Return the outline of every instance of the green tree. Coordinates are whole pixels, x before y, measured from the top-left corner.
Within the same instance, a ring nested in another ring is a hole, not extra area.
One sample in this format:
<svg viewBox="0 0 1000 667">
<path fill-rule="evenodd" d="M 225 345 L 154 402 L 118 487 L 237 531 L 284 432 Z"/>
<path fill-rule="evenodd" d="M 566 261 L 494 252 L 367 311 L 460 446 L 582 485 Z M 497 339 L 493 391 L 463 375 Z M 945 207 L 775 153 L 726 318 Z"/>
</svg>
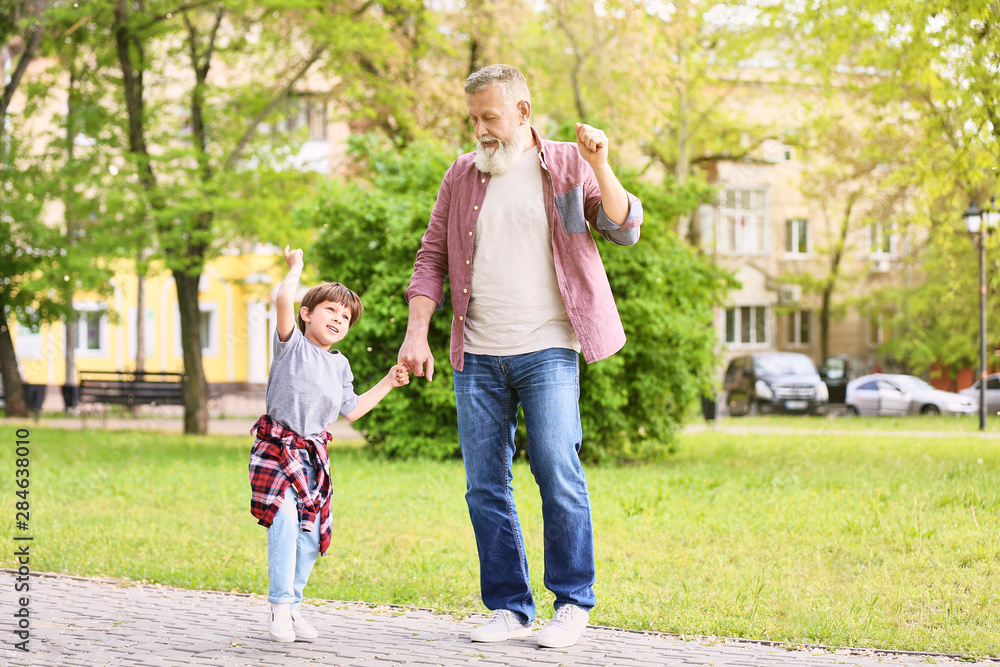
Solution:
<svg viewBox="0 0 1000 667">
<path fill-rule="evenodd" d="M 978 328 L 979 324 L 978 310 L 974 315 L 969 306 L 970 297 L 979 294 L 978 271 L 974 269 L 978 261 L 973 244 L 967 235 L 945 225 L 938 225 L 930 231 L 933 236 L 926 245 L 920 259 L 921 272 L 928 277 L 912 285 L 902 285 L 874 295 L 875 305 L 884 307 L 905 304 L 905 311 L 892 321 L 893 336 L 883 345 L 884 352 L 897 359 L 904 359 L 912 372 L 925 373 L 942 368 L 954 370 L 979 366 Z M 987 310 L 987 332 L 993 332 L 994 341 L 1000 336 L 1000 312 L 995 305 Z M 995 276 L 1000 268 L 995 260 L 989 265 L 988 274 Z"/>
<path fill-rule="evenodd" d="M 14 320 L 31 329 L 64 319 L 71 335 L 74 318 L 73 296 L 79 289 L 110 292 L 108 261 L 95 261 L 96 257 L 114 258 L 128 242 L 127 228 L 117 226 L 116 201 L 103 195 L 112 191 L 110 174 L 99 147 L 109 142 L 107 116 L 93 98 L 102 87 L 94 66 L 82 66 L 78 52 L 88 29 L 78 30 L 77 18 L 66 20 L 73 13 L 47 3 L 7 3 L 3 16 L 4 46 L 20 54 L 6 87 L 0 120 L 4 161 L 0 191 L 0 305 L 3 315 L 0 336 L 0 367 L 5 385 L 8 415 L 24 415 L 25 410 L 17 359 L 8 327 Z M 28 76 L 28 63 L 44 54 L 48 67 L 35 67 L 36 74 Z M 75 338 L 67 336 L 68 374 L 72 372 L 72 354 Z M 65 106 L 66 112 L 51 114 L 51 109 Z"/>
<path fill-rule="evenodd" d="M 8 189 L 4 188 L 0 193 L 0 229 L 3 234 L 0 238 L 0 275 L 4 276 L 0 282 L 0 376 L 4 384 L 6 413 L 17 416 L 27 416 L 27 410 L 15 351 L 9 327 L 16 303 L 23 298 L 17 283 L 23 276 L 34 271 L 34 262 L 23 254 L 24 231 L 17 220 L 36 220 L 37 208 L 26 208 L 25 203 L 7 196 Z M 15 49 L 19 52 L 13 72 L 6 72 L 6 57 L 3 66 L 4 79 L 3 95 L 0 99 L 0 150 L 2 154 L 4 183 L 11 182 L 16 152 L 15 139 L 8 134 L 8 115 L 11 104 L 30 63 L 38 53 L 46 29 L 40 13 L 27 2 L 9 2 L 0 7 L 0 45 L 5 56 Z"/>
<path fill-rule="evenodd" d="M 953 237 L 962 233 L 961 213 L 971 200 L 983 205 L 1000 190 L 1000 98 L 997 94 L 996 73 L 1000 67 L 1000 1 L 940 0 L 932 3 L 919 0 L 809 0 L 802 3 L 775 5 L 759 17 L 783 42 L 783 50 L 795 59 L 817 84 L 834 88 L 863 102 L 868 114 L 877 119 L 884 108 L 906 110 L 899 117 L 912 127 L 910 148 L 896 158 L 896 183 L 908 183 L 906 206 L 911 221 L 922 225 L 929 246 L 922 249 L 926 265 L 905 290 L 894 288 L 874 300 L 884 302 L 907 296 L 899 311 L 891 352 L 924 369 L 931 360 L 975 360 L 978 342 L 977 289 L 969 289 L 941 299 L 940 282 L 955 286 L 949 254 L 957 252 L 964 258 L 970 250 Z M 992 238 L 987 249 L 989 262 L 995 266 L 998 243 Z M 1000 277 L 991 272 L 990 299 L 995 298 Z M 884 139 L 873 132 L 867 139 L 877 144 Z M 936 325 L 946 322 L 953 324 L 946 331 Z"/>
<path fill-rule="evenodd" d="M 793 140 L 802 154 L 803 169 L 800 190 L 813 203 L 827 224 L 826 236 L 816 235 L 813 248 L 825 260 L 816 273 L 808 271 L 780 276 L 780 282 L 802 285 L 805 291 L 819 296 L 820 359 L 827 359 L 831 353 L 829 340 L 831 321 L 841 315 L 851 301 L 846 288 L 877 279 L 879 275 L 870 274 L 867 262 L 859 272 L 851 261 L 853 256 L 867 257 L 870 251 L 870 229 L 894 234 L 901 244 L 910 221 L 906 208 L 908 197 L 915 189 L 902 171 L 912 147 L 909 127 L 902 113 L 883 109 L 877 114 L 869 114 L 864 102 L 855 104 L 839 95 L 839 90 L 831 90 L 819 95 Z M 911 261 L 902 256 L 896 263 Z"/>
<path fill-rule="evenodd" d="M 602 243 L 603 256 L 629 340 L 624 350 L 604 361 L 584 367 L 581 373 L 581 410 L 586 436 L 584 456 L 594 459 L 645 459 L 661 457 L 675 448 L 675 433 L 693 399 L 710 388 L 715 361 L 712 310 L 731 284 L 728 278 L 681 245 L 662 220 L 698 203 L 704 193 L 638 184 L 625 179 L 644 199 L 647 212 L 640 243 L 630 248 L 612 248 Z M 351 145 L 358 178 L 350 183 L 334 181 L 321 190 L 318 200 L 298 209 L 299 224 L 321 228 L 320 238 L 311 254 L 324 279 L 341 281 L 360 293 L 367 311 L 340 348 L 351 361 L 357 385 L 364 388 L 378 380 L 394 362 L 405 331 L 408 310 L 403 295 L 409 282 L 413 259 L 427 225 L 441 179 L 454 155 L 442 145 L 419 141 L 402 148 L 371 135 Z M 418 382 L 392 394 L 366 418 L 369 443 L 376 452 L 391 456 L 453 457 L 458 450 L 451 369 L 440 363 L 432 383 Z M 440 313 L 432 318 L 429 343 L 439 359 L 448 357 L 450 317 Z M 448 312 L 450 300 L 446 294 L 443 309 Z"/>
<path fill-rule="evenodd" d="M 441 180 L 454 155 L 439 144 L 422 139 L 401 147 L 377 134 L 352 138 L 349 153 L 355 168 L 352 180 L 334 179 L 322 185 L 315 199 L 296 210 L 297 224 L 320 230 L 317 243 L 306 259 L 321 268 L 321 279 L 339 281 L 360 294 L 366 312 L 339 347 L 350 361 L 358 390 L 374 385 L 395 363 L 407 322 L 408 308 L 404 298 L 417 248 L 426 229 Z M 432 383 L 412 381 L 406 388 L 394 391 L 364 419 L 368 442 L 375 451 L 389 456 L 446 458 L 455 454 L 457 445 L 455 436 L 457 424 L 450 366 L 441 364 Z M 436 356 L 447 356 L 451 319 L 441 314 L 432 318 L 427 340 Z"/>
<path fill-rule="evenodd" d="M 144 5 L 110 1 L 100 4 L 101 24 L 109 26 L 114 40 L 130 174 L 146 206 L 145 221 L 154 239 L 153 256 L 165 260 L 177 289 L 184 368 L 185 433 L 207 433 L 207 383 L 202 361 L 199 285 L 206 262 L 240 240 L 275 236 L 274 221 L 285 218 L 291 206 L 315 180 L 316 173 L 298 170 L 293 156 L 306 135 L 281 131 L 289 115 L 297 114 L 301 84 L 333 45 L 330 35 L 359 12 L 349 5 L 330 6 L 310 2 L 290 7 L 240 2 L 178 4 L 161 1 Z M 172 97 L 169 86 L 185 91 L 180 101 Z M 291 229 L 287 226 L 280 239 L 287 240 Z M 325 104 L 323 94 L 315 102 Z"/>
<path fill-rule="evenodd" d="M 615 145 L 638 150 L 647 173 L 665 172 L 682 188 L 690 181 L 705 183 L 702 167 L 720 159 L 737 160 L 750 154 L 766 138 L 776 135 L 779 129 L 747 120 L 734 93 L 753 69 L 739 65 L 752 52 L 759 36 L 757 25 L 735 18 L 747 2 L 704 3 L 690 0 L 668 3 L 652 3 L 623 0 L 598 4 L 572 0 L 554 0 L 540 10 L 535 28 L 527 33 L 529 79 L 538 110 L 558 118 L 571 118 L 606 127 Z M 680 212 L 675 224 L 678 234 L 693 247 L 700 247 L 700 229 L 690 210 Z"/>
</svg>

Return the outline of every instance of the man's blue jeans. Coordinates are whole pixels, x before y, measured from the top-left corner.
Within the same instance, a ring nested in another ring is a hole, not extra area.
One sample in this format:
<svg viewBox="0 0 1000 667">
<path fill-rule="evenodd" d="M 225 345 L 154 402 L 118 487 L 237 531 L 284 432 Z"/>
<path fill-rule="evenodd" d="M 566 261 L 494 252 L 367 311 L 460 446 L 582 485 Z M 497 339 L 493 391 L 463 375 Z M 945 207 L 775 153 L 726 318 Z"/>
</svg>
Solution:
<svg viewBox="0 0 1000 667">
<path fill-rule="evenodd" d="M 596 604 L 593 586 L 595 579 L 592 526 L 588 488 L 579 456 L 582 434 L 579 412 L 579 353 L 568 349 L 556 348 L 512 356 L 464 355 L 464 370 L 454 372 L 460 443 L 467 476 L 466 498 L 477 542 L 480 562 L 481 595 L 488 610 L 509 609 L 527 623 L 535 618 L 535 606 L 529 582 L 528 566 L 511 484 L 518 405 L 523 405 L 528 437 L 527 450 L 531 469 L 541 493 L 544 528 L 545 586 L 556 596 L 555 608 L 570 602 L 588 610 Z"/>
</svg>

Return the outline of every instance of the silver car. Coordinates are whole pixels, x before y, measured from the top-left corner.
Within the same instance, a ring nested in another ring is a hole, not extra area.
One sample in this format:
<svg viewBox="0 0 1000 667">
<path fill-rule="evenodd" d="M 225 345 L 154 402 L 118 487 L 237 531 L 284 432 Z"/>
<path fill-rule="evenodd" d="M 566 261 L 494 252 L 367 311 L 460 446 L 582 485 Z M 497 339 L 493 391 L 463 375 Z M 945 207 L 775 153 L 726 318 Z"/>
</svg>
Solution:
<svg viewBox="0 0 1000 667">
<path fill-rule="evenodd" d="M 978 412 L 978 400 L 968 396 L 936 389 L 925 381 L 915 376 L 896 374 L 872 374 L 857 378 L 848 383 L 846 395 L 847 414 L 871 416 L 895 416 L 915 414 L 974 414 Z"/>
<path fill-rule="evenodd" d="M 996 414 L 1000 413 L 1000 373 L 996 373 L 987 376 L 987 381 L 985 393 L 988 414 Z M 960 390 L 960 394 L 967 396 L 978 402 L 980 394 L 978 379 L 971 387 Z"/>
</svg>

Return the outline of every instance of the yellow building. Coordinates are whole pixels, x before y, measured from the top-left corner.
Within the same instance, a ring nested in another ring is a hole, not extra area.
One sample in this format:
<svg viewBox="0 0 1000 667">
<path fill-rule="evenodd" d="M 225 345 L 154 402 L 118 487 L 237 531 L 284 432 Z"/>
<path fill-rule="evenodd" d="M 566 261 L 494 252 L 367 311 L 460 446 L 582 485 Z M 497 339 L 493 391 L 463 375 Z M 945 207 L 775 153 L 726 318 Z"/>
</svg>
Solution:
<svg viewBox="0 0 1000 667">
<path fill-rule="evenodd" d="M 270 358 L 270 339 L 274 324 L 272 293 L 286 272 L 283 255 L 278 248 L 259 245 L 245 253 L 234 251 L 208 262 L 201 279 L 199 303 L 202 316 L 203 363 L 208 383 L 222 392 L 262 389 L 266 384 Z M 184 370 L 181 346 L 179 313 L 174 279 L 162 264 L 152 266 L 144 282 L 145 303 L 142 318 L 138 316 L 138 278 L 131 264 L 117 266 L 112 282 L 113 295 L 106 299 L 80 292 L 74 300 L 74 306 L 79 314 L 75 353 L 77 372 L 135 370 L 138 323 L 141 319 L 145 334 L 145 370 L 153 372 L 180 372 Z M 12 333 L 23 377 L 27 383 L 49 385 L 51 394 L 58 395 L 57 386 L 76 383 L 77 377 L 66 378 L 66 326 L 61 322 L 42 326 L 36 332 L 15 324 Z"/>
</svg>

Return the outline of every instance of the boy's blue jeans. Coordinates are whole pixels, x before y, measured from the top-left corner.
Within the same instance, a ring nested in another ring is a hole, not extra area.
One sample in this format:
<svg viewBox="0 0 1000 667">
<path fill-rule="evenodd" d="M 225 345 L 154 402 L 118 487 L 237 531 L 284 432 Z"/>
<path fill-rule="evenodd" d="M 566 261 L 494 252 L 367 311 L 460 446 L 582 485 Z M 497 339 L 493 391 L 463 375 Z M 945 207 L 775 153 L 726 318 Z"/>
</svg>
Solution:
<svg viewBox="0 0 1000 667">
<path fill-rule="evenodd" d="M 318 516 L 311 532 L 300 531 L 296 505 L 296 494 L 291 485 L 285 492 L 284 500 L 271 525 L 267 530 L 268 546 L 269 601 L 274 603 L 291 604 L 293 609 L 303 600 L 303 592 L 319 554 L 320 537 Z M 302 459 L 307 472 L 310 490 L 316 485 L 316 472 L 306 456 Z"/>
<path fill-rule="evenodd" d="M 528 566 L 511 483 L 518 404 L 523 406 L 528 438 L 527 450 L 531 469 L 540 490 L 544 528 L 544 585 L 556 596 L 555 608 L 570 602 L 588 610 L 597 603 L 593 589 L 595 578 L 592 523 L 588 490 L 579 455 L 582 438 L 579 410 L 579 354 L 571 349 L 554 348 L 513 356 L 464 355 L 464 370 L 454 372 L 459 436 L 467 479 L 466 499 L 478 546 L 482 600 L 488 609 L 511 609 L 524 623 L 534 620 L 536 610 L 529 582 Z"/>
</svg>

